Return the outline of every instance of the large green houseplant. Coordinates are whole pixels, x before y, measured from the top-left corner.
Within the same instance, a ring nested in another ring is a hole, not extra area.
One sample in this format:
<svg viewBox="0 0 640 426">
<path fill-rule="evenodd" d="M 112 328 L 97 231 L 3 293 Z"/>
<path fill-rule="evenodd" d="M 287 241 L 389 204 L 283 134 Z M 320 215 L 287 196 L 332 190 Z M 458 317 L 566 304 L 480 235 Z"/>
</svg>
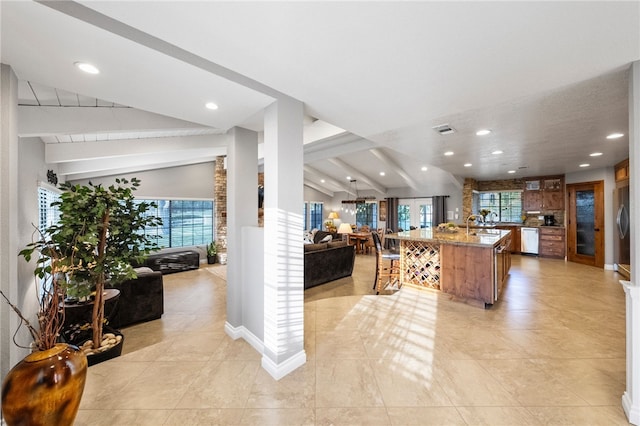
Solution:
<svg viewBox="0 0 640 426">
<path fill-rule="evenodd" d="M 93 347 L 98 349 L 102 341 L 104 318 L 104 290 L 106 282 L 115 285 L 125 280 L 136 278 L 133 265 L 141 263 L 150 252 L 158 249 L 157 238 L 144 232 L 146 227 L 153 227 L 163 224 L 160 218 L 150 214 L 150 209 L 157 206 L 153 203 L 135 201 L 133 193 L 140 184 L 140 180 L 132 177 L 131 181 L 124 179 L 115 179 L 115 183 L 107 187 L 92 184 L 82 185 L 65 183 L 61 185 L 62 192 L 58 201 L 51 204 L 58 207 L 60 214 L 58 223 L 49 227 L 45 233 L 67 259 L 72 259 L 72 270 L 67 276 L 67 287 L 89 281 L 95 288 L 91 327 Z"/>
</svg>

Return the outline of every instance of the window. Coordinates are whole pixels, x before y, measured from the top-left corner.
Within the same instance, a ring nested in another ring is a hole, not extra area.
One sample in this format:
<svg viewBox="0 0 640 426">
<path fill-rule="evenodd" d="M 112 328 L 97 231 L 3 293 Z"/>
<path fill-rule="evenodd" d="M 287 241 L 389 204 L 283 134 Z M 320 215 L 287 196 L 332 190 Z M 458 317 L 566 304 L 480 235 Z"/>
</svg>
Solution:
<svg viewBox="0 0 640 426">
<path fill-rule="evenodd" d="M 57 207 L 52 207 L 51 204 L 56 201 L 59 201 L 60 197 L 59 193 L 44 187 L 38 186 L 38 197 L 39 219 L 38 228 L 40 232 L 44 232 L 44 230 L 50 226 L 55 224 L 58 222 L 60 213 Z"/>
<path fill-rule="evenodd" d="M 522 206 L 522 197 L 520 191 L 502 191 L 500 192 L 483 192 L 478 194 L 478 211 L 485 209 L 490 211 L 496 215 L 487 216 L 487 220 L 494 219 L 501 222 L 521 222 Z"/>
<path fill-rule="evenodd" d="M 303 208 L 304 225 L 306 230 L 317 229 L 323 229 L 323 202 L 305 202 Z"/>
<path fill-rule="evenodd" d="M 162 217 L 163 225 L 160 227 L 156 227 L 145 229 L 146 235 L 158 235 L 158 245 L 162 247 L 181 247 L 207 244 L 214 240 L 213 225 L 213 201 L 193 200 L 138 200 L 140 201 L 153 202 L 157 203 L 157 208 L 151 208 L 147 214 Z"/>
<path fill-rule="evenodd" d="M 377 210 L 378 204 L 375 202 L 366 202 L 362 203 L 358 203 L 356 209 L 356 226 L 359 228 L 365 225 L 367 225 L 373 230 L 377 229 Z"/>
<path fill-rule="evenodd" d="M 398 205 L 398 231 L 403 230 L 409 230 L 411 225 L 410 224 L 410 206 L 406 204 Z"/>
</svg>

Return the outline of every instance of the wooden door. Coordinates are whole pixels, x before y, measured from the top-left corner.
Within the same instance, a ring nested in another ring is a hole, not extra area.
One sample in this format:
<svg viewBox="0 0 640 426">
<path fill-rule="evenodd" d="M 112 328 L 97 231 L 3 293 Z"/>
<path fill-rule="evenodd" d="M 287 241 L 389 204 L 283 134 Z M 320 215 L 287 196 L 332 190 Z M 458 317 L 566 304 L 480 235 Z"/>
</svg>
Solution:
<svg viewBox="0 0 640 426">
<path fill-rule="evenodd" d="M 567 217 L 567 257 L 570 261 L 603 268 L 604 262 L 604 181 L 597 181 L 567 185 L 568 212 Z"/>
</svg>

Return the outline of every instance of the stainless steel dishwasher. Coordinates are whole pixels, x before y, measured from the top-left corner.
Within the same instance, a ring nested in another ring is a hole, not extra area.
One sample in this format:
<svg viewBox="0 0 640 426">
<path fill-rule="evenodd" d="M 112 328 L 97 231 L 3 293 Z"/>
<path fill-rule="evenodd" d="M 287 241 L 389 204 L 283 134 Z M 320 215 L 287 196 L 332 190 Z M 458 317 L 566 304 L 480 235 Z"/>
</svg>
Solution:
<svg viewBox="0 0 640 426">
<path fill-rule="evenodd" d="M 521 254 L 531 254 L 538 255 L 539 249 L 538 250 L 539 242 L 539 229 L 532 227 L 521 227 Z"/>
</svg>

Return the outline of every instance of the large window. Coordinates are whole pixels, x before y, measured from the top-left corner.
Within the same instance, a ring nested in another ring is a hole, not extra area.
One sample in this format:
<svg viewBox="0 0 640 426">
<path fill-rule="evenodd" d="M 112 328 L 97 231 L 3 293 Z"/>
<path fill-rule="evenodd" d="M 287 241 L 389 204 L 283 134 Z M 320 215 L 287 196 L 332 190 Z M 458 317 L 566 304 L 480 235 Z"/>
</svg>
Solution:
<svg viewBox="0 0 640 426">
<path fill-rule="evenodd" d="M 522 195 L 520 191 L 504 191 L 500 192 L 480 192 L 478 198 L 478 211 L 485 209 L 496 214 L 487 216 L 487 220 L 496 220 L 502 222 L 521 222 L 522 206 Z"/>
<path fill-rule="evenodd" d="M 181 247 L 207 244 L 214 240 L 213 227 L 213 201 L 189 200 L 140 200 L 138 201 L 155 202 L 158 207 L 149 210 L 147 214 L 161 217 L 163 222 L 162 226 L 145 229 L 145 234 L 158 236 L 158 244 L 162 247 Z"/>
<path fill-rule="evenodd" d="M 375 202 L 366 202 L 362 203 L 358 203 L 356 209 L 356 226 L 359 228 L 365 225 L 367 225 L 373 230 L 377 229 L 377 210 L 378 204 Z"/>
<path fill-rule="evenodd" d="M 320 230 L 323 229 L 323 202 L 305 202 L 303 209 L 304 221 L 305 229 L 310 230 L 315 228 Z"/>
<path fill-rule="evenodd" d="M 56 201 L 59 201 L 60 197 L 59 193 L 41 186 L 38 189 L 38 196 L 39 218 L 38 228 L 42 233 L 48 227 L 57 223 L 59 219 L 59 211 L 57 207 L 52 207 L 51 204 Z"/>
</svg>

